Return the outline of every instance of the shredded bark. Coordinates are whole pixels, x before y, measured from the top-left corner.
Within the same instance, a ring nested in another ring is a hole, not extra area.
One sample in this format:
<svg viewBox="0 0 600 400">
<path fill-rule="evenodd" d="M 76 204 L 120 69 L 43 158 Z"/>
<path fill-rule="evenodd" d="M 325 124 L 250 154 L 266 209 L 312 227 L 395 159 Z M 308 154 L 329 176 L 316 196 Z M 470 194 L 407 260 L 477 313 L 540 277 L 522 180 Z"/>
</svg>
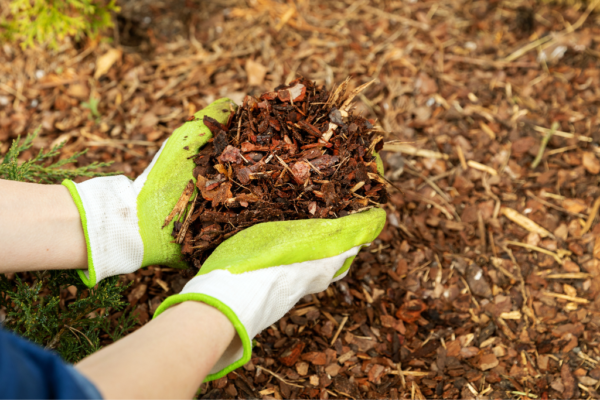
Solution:
<svg viewBox="0 0 600 400">
<path fill-rule="evenodd" d="M 182 213 L 181 205 L 168 216 L 178 214 L 183 217 L 174 224 L 172 236 L 180 239 L 184 259 L 198 268 L 218 245 L 241 230 L 262 222 L 320 218 L 338 218 L 379 205 L 387 201 L 386 181 L 379 175 L 374 153 L 383 147 L 381 131 L 374 127 L 373 122 L 349 111 L 351 101 L 367 84 L 346 94 L 346 82 L 332 92 L 300 76 L 289 84 L 278 86 L 274 91 L 263 93 L 258 99 L 248 95 L 224 125 L 206 115 L 203 120 L 214 136 L 206 147 L 201 148 L 194 160 L 196 166 L 193 171 L 200 197 L 196 198 L 193 212 Z"/>
</svg>

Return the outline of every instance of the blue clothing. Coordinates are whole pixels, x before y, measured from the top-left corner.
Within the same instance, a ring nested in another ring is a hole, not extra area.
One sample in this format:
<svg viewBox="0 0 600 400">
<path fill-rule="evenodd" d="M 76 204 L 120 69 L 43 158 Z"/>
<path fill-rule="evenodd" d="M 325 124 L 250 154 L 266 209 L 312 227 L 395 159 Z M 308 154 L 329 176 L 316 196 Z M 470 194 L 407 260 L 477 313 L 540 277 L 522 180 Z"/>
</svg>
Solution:
<svg viewBox="0 0 600 400">
<path fill-rule="evenodd" d="M 99 392 L 91 382 L 54 353 L 46 350 L 33 343 L 0 328 L 0 399 L 23 399 L 27 398 L 46 399 L 95 399 L 102 398 Z"/>
</svg>

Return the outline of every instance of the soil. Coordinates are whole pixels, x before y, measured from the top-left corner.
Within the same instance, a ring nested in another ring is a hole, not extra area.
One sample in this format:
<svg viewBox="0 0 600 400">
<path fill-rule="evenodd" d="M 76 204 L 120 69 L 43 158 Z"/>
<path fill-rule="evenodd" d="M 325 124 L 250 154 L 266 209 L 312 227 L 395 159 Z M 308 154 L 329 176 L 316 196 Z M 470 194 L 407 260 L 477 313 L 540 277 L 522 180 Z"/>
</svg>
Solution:
<svg viewBox="0 0 600 400">
<path fill-rule="evenodd" d="M 213 137 L 194 159 L 195 166 L 193 173 L 199 193 L 192 198 L 193 181 L 187 185 L 174 211 L 181 215 L 181 219 L 175 222 L 172 235 L 182 246 L 182 253 L 185 259 L 198 268 L 218 245 L 241 230 L 262 222 L 318 218 L 336 218 L 363 211 L 387 202 L 386 180 L 378 174 L 376 158 L 372 155 L 383 147 L 382 131 L 366 119 L 353 113 L 351 103 L 355 96 L 367 85 L 348 92 L 348 79 L 331 92 L 305 78 L 298 78 L 288 84 L 276 87 L 273 91 L 264 93 L 257 99 L 248 95 L 224 125 L 205 115 L 203 123 L 211 130 Z M 181 209 L 181 205 L 189 201 L 189 209 Z M 164 224 L 172 220 L 173 211 Z"/>
</svg>

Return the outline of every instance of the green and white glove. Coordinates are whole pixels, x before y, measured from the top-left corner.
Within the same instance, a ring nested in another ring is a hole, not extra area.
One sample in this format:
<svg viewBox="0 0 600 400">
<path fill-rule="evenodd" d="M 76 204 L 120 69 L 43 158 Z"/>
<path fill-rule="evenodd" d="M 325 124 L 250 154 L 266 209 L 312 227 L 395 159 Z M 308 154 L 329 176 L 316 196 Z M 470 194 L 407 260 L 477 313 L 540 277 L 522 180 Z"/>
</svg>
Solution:
<svg viewBox="0 0 600 400">
<path fill-rule="evenodd" d="M 304 295 L 324 291 L 329 284 L 345 277 L 352 261 L 362 246 L 366 246 L 374 240 L 383 228 L 387 215 L 383 209 L 372 209 L 367 211 L 337 219 L 317 219 L 262 223 L 241 231 L 221 244 L 205 262 L 196 277 L 187 283 L 180 294 L 168 297 L 157 309 L 154 318 L 171 306 L 189 300 L 200 301 L 217 308 L 226 315 L 235 327 L 240 340 L 234 340 L 207 377 L 206 381 L 217 379 L 248 362 L 252 352 L 252 339 L 260 332 L 284 316 Z"/>
<path fill-rule="evenodd" d="M 106 277 L 134 272 L 141 267 L 158 264 L 178 268 L 187 268 L 186 264 L 181 260 L 180 245 L 173 243 L 172 230 L 173 221 L 162 230 L 163 223 L 177 202 L 188 181 L 193 178 L 192 173 L 195 164 L 191 158 L 213 136 L 202 121 L 205 114 L 225 124 L 235 103 L 225 98 L 216 101 L 195 114 L 195 120 L 187 122 L 175 131 L 163 145 L 144 172 L 134 182 L 124 176 L 100 177 L 78 184 L 66 179 L 62 184 L 68 188 L 80 213 L 88 251 L 88 270 L 79 270 L 80 277 L 88 287 L 92 287 Z"/>
</svg>

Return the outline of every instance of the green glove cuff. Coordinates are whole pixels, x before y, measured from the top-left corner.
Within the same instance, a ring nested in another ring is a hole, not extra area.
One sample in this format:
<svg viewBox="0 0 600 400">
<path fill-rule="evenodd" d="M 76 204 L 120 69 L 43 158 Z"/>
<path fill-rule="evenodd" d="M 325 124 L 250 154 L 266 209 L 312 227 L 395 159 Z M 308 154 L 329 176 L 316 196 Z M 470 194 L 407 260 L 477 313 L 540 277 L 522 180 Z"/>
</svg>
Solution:
<svg viewBox="0 0 600 400">
<path fill-rule="evenodd" d="M 87 287 L 92 288 L 96 282 L 96 276 L 91 251 L 90 240 L 87 225 L 87 219 L 84 207 L 74 182 L 70 180 L 64 180 L 61 184 L 67 188 L 79 212 L 84 234 L 88 259 L 88 269 L 89 279 L 84 270 L 76 270 L 79 276 Z"/>
</svg>

